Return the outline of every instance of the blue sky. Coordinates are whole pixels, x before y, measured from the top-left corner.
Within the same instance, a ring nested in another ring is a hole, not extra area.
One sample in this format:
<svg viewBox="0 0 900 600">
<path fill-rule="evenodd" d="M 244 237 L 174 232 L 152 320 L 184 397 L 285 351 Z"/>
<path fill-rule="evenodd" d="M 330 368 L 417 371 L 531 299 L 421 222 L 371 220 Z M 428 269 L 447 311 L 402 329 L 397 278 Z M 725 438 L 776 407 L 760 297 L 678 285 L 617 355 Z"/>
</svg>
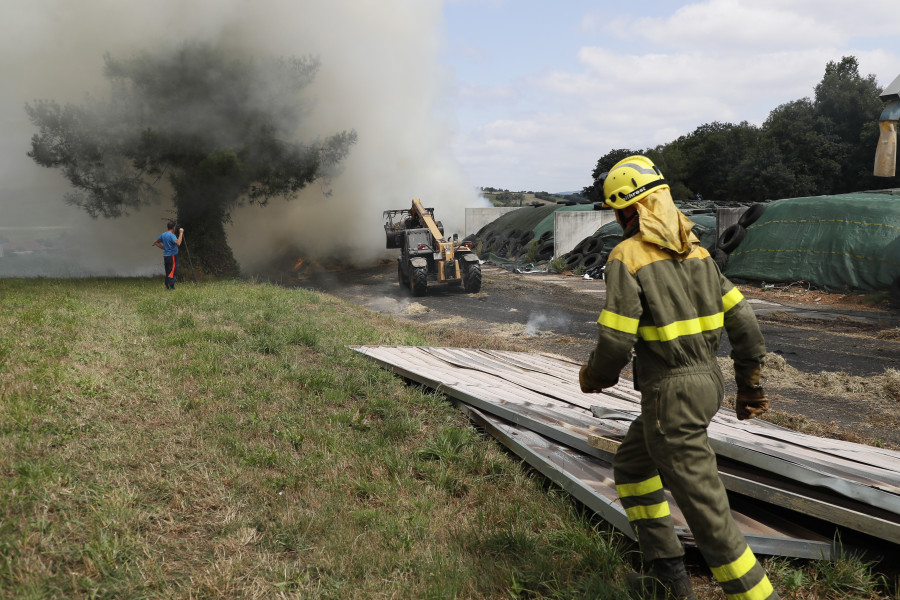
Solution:
<svg viewBox="0 0 900 600">
<path fill-rule="evenodd" d="M 862 75 L 874 74 L 883 86 L 900 73 L 900 13 L 894 0 L 863 0 L 851 3 L 841 0 L 723 0 L 622 3 L 570 0 L 553 3 L 530 0 L 446 0 L 443 5 L 444 44 L 439 59 L 452 72 L 452 96 L 448 98 L 454 126 L 453 152 L 474 185 L 520 190 L 575 191 L 590 183 L 590 173 L 598 158 L 613 148 L 645 148 L 668 142 L 711 121 L 762 123 L 771 109 L 785 102 L 812 96 L 828 61 L 851 55 L 858 57 Z"/>
</svg>

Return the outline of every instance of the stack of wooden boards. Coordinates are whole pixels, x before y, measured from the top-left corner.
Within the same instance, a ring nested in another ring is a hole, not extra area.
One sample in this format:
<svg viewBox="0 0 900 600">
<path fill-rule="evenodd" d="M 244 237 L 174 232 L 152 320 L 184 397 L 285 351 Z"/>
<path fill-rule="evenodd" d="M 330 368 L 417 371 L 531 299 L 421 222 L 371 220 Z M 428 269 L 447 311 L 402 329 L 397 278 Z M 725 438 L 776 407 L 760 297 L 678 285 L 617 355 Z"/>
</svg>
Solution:
<svg viewBox="0 0 900 600">
<path fill-rule="evenodd" d="M 454 348 L 376 346 L 354 346 L 355 350 L 407 379 L 444 393 L 479 426 L 629 537 L 634 537 L 615 491 L 610 461 L 629 424 L 640 413 L 640 397 L 626 380 L 600 394 L 583 394 L 578 387 L 578 364 L 540 354 Z M 865 538 L 885 543 L 885 552 L 896 552 L 900 539 L 900 452 L 803 434 L 758 420 L 738 421 L 732 411 L 722 408 L 709 426 L 710 445 L 717 455 L 720 474 L 731 499 L 733 515 L 755 553 L 816 559 L 830 559 L 836 551 L 839 531 L 859 532 Z M 686 546 L 694 543 L 689 530 L 672 497 L 668 497 L 678 533 Z"/>
</svg>

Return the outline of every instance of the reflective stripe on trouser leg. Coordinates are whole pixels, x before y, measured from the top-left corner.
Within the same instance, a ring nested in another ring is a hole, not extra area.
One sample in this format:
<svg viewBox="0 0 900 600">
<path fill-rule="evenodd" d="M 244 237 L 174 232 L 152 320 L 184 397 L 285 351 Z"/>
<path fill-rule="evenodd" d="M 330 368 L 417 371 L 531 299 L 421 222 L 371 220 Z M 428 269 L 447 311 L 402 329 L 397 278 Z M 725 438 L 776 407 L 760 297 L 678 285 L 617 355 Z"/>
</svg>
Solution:
<svg viewBox="0 0 900 600">
<path fill-rule="evenodd" d="M 738 558 L 725 564 L 717 566 L 711 566 L 711 570 L 716 579 L 720 584 L 729 600 L 766 600 L 779 598 L 763 569 L 751 549 L 747 546 Z"/>
<path fill-rule="evenodd" d="M 684 516 L 698 546 L 729 598 L 736 600 L 763 600 L 777 597 L 732 517 L 725 489 L 718 474 L 715 456 L 708 443 L 707 426 L 719 407 L 724 392 L 720 371 L 711 369 L 707 371 L 683 372 L 663 380 L 649 391 L 653 402 L 642 402 L 642 410 L 654 412 L 656 427 L 645 428 L 650 453 Z"/>
<path fill-rule="evenodd" d="M 685 551 L 674 530 L 674 525 L 658 472 L 646 448 L 644 432 L 643 419 L 639 416 L 631 425 L 614 458 L 614 475 L 618 495 L 631 525 L 637 537 L 645 562 L 659 558 L 670 558 L 682 556 Z"/>
</svg>

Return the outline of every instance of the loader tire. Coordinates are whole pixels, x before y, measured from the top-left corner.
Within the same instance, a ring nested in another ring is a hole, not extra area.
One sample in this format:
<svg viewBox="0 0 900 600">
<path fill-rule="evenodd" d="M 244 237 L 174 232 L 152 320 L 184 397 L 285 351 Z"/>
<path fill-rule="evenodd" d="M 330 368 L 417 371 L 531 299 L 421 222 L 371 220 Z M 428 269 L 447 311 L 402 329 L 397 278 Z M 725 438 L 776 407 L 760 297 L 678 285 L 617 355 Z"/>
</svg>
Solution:
<svg viewBox="0 0 900 600">
<path fill-rule="evenodd" d="M 409 284 L 412 295 L 418 297 L 424 296 L 427 290 L 427 267 L 417 267 L 412 269 Z"/>
<path fill-rule="evenodd" d="M 398 260 L 398 280 L 401 290 L 407 285 L 407 281 L 404 275 L 403 270 L 401 265 Z"/>
<path fill-rule="evenodd" d="M 471 264 L 463 269 L 462 277 L 464 289 L 467 293 L 477 293 L 480 291 L 482 284 L 482 278 L 481 265 L 477 262 Z"/>
</svg>

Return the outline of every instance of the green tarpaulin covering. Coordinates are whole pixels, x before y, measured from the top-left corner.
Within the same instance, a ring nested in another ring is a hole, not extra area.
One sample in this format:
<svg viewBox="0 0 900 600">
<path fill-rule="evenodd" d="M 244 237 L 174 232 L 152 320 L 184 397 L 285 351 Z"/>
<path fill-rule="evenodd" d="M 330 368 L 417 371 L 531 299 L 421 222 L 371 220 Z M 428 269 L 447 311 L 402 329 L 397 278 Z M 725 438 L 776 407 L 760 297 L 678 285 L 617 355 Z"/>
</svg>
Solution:
<svg viewBox="0 0 900 600">
<path fill-rule="evenodd" d="M 855 193 L 841 195 L 786 199 L 769 203 L 763 215 L 746 230 L 746 237 L 731 254 L 724 273 L 730 278 L 777 282 L 807 281 L 815 285 L 839 289 L 880 290 L 889 288 L 894 280 L 900 276 L 900 197 L 875 193 Z"/>
</svg>

